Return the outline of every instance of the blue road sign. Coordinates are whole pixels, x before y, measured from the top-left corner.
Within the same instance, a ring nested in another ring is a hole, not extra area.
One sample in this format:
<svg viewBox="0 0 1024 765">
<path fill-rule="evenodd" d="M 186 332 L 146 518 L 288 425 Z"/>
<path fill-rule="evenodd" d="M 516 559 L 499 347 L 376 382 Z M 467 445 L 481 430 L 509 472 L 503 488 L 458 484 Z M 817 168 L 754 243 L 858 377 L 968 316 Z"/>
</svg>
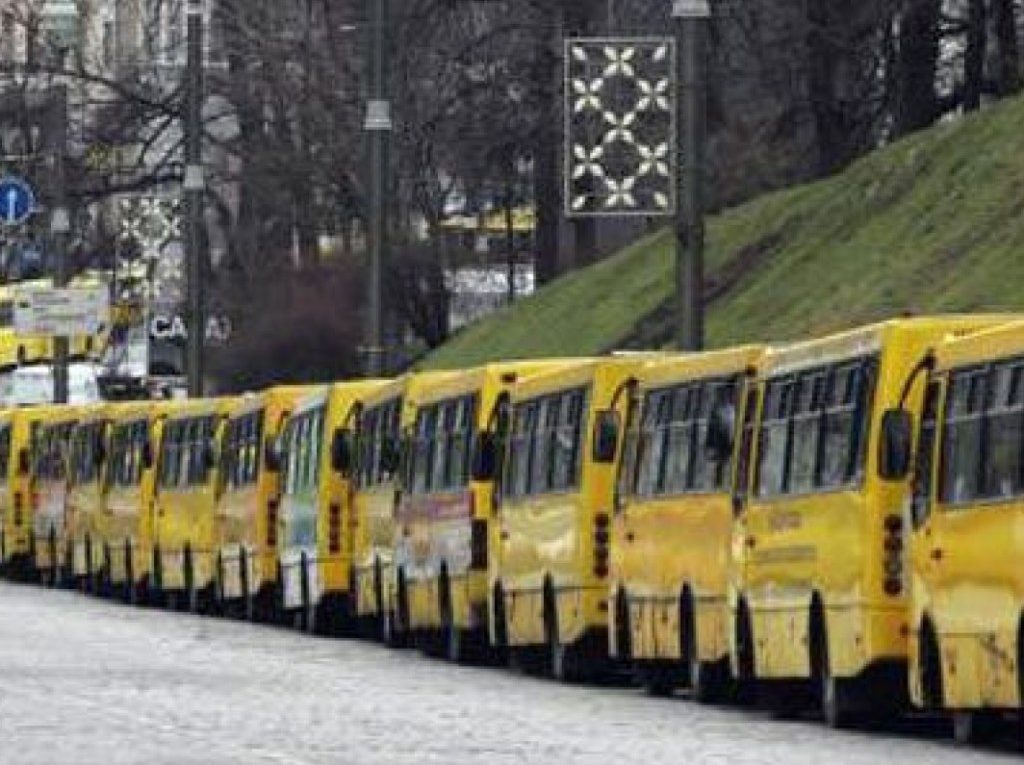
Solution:
<svg viewBox="0 0 1024 765">
<path fill-rule="evenodd" d="M 20 178 L 12 176 L 0 177 L 0 223 L 7 226 L 17 226 L 26 222 L 36 210 L 36 199 L 33 189 L 27 182 Z"/>
</svg>

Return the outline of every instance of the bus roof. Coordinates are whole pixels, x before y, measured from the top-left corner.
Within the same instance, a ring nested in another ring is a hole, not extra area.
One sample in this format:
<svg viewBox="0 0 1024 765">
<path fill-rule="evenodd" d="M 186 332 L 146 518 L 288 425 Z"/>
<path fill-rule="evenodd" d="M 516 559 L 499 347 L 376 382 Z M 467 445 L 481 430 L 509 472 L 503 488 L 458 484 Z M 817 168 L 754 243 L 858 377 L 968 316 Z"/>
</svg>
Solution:
<svg viewBox="0 0 1024 765">
<path fill-rule="evenodd" d="M 784 374 L 789 371 L 879 353 L 889 339 L 901 333 L 927 334 L 935 336 L 938 341 L 947 334 L 951 336 L 968 334 L 1005 323 L 1014 317 L 1010 315 L 990 314 L 958 314 L 899 318 L 855 328 L 826 337 L 796 342 L 771 348 L 765 353 L 762 368 L 764 373 L 773 375 Z"/>
<path fill-rule="evenodd" d="M 561 363 L 553 368 L 542 370 L 521 380 L 515 387 L 512 398 L 519 400 L 532 398 L 551 392 L 591 383 L 599 377 L 602 371 L 638 370 L 646 363 L 652 360 L 653 356 L 645 354 L 633 354 L 626 356 L 614 356 L 601 358 L 583 358 Z"/>
<path fill-rule="evenodd" d="M 242 417 L 264 408 L 291 407 L 308 396 L 325 388 L 327 386 L 309 385 L 279 385 L 262 391 L 245 394 L 239 397 L 238 402 L 230 415 L 232 419 Z"/>
<path fill-rule="evenodd" d="M 648 360 L 641 366 L 636 375 L 641 386 L 647 388 L 657 387 L 690 380 L 711 378 L 744 372 L 749 369 L 755 368 L 767 349 L 766 345 L 749 345 L 700 353 L 675 354 Z"/>
<path fill-rule="evenodd" d="M 1018 320 L 963 337 L 949 340 L 939 345 L 936 350 L 936 369 L 940 371 L 981 364 L 991 361 L 1024 356 L 1024 320 Z"/>
<path fill-rule="evenodd" d="M 171 421 L 207 415 L 228 415 L 241 399 L 237 397 L 219 397 L 217 398 L 187 399 L 167 402 L 166 418 Z"/>
<path fill-rule="evenodd" d="M 383 387 L 388 386 L 393 381 L 378 379 L 362 379 L 360 380 L 344 381 L 314 387 L 309 393 L 296 402 L 293 412 L 295 414 L 303 413 L 321 406 L 329 404 L 332 399 L 344 402 L 355 402 Z"/>
<path fill-rule="evenodd" d="M 481 389 L 487 384 L 510 385 L 534 375 L 553 371 L 577 364 L 579 360 L 553 359 L 541 359 L 537 360 L 518 360 L 491 363 L 464 370 L 433 373 L 425 373 L 430 376 L 416 381 L 416 385 L 410 385 L 408 396 L 412 405 L 419 406 L 470 394 Z"/>
</svg>

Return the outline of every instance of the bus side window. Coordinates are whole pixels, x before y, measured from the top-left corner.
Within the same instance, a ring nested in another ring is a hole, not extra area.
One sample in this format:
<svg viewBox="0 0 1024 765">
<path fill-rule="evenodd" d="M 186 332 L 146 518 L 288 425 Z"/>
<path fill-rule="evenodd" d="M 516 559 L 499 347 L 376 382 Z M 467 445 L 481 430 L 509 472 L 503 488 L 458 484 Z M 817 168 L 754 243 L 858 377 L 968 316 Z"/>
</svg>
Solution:
<svg viewBox="0 0 1024 765">
<path fill-rule="evenodd" d="M 927 388 L 922 414 L 913 481 L 911 510 L 913 523 L 916 528 L 923 526 L 929 517 L 931 509 L 934 457 L 937 429 L 937 419 L 942 386 L 940 381 L 931 381 Z"/>
</svg>

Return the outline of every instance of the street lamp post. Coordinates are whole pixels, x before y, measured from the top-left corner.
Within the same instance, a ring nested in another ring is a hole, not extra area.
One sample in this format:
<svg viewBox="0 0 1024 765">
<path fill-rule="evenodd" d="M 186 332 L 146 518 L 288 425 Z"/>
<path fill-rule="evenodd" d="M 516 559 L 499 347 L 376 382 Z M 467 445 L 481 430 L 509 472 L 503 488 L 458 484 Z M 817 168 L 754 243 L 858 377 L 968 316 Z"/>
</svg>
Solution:
<svg viewBox="0 0 1024 765">
<path fill-rule="evenodd" d="M 49 127 L 52 138 L 51 153 L 53 184 L 53 203 L 49 224 L 51 244 L 54 258 L 53 280 L 55 289 L 63 289 L 69 284 L 68 241 L 71 231 L 70 214 L 68 209 L 65 168 L 65 155 L 67 148 L 68 112 L 68 94 L 65 86 L 59 85 L 53 88 L 49 104 Z M 69 337 L 62 336 L 54 338 L 54 363 L 53 378 L 55 403 L 66 404 L 69 399 Z"/>
<path fill-rule="evenodd" d="M 672 15 L 676 22 L 678 73 L 681 92 L 678 101 L 677 139 L 678 165 L 677 181 L 679 202 L 675 226 L 676 242 L 677 343 L 681 350 L 702 351 L 705 342 L 703 293 L 705 229 L 704 218 L 704 185 L 706 148 L 707 92 L 706 43 L 710 11 L 709 0 L 673 0 Z"/>
<path fill-rule="evenodd" d="M 376 377 L 384 372 L 385 352 L 383 338 L 383 268 L 388 252 L 387 196 L 387 173 L 392 125 L 389 80 L 389 52 L 387 34 L 389 15 L 388 0 L 368 0 L 369 89 L 364 127 L 369 137 L 369 192 L 368 231 L 369 261 L 367 291 L 367 310 L 364 347 L 366 361 L 365 370 L 368 377 Z"/>
<path fill-rule="evenodd" d="M 190 397 L 202 397 L 204 392 L 204 352 L 205 330 L 204 271 L 204 247 L 203 226 L 205 181 L 202 156 L 203 58 L 204 47 L 203 10 L 202 0 L 189 0 L 187 10 L 187 61 L 188 99 L 185 128 L 186 158 L 183 187 L 187 198 L 188 305 L 187 368 L 188 392 Z"/>
</svg>

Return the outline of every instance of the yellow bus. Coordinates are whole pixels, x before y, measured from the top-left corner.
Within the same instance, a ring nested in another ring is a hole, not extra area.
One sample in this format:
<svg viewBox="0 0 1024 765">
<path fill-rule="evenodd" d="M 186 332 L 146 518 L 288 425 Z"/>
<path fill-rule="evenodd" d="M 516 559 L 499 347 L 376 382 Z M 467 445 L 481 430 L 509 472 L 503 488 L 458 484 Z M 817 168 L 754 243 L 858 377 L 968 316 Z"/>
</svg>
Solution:
<svg viewBox="0 0 1024 765">
<path fill-rule="evenodd" d="M 277 519 L 280 497 L 276 441 L 290 412 L 299 398 L 311 392 L 309 387 L 280 386 L 244 398 L 232 412 L 226 424 L 221 459 L 221 494 L 216 513 L 214 537 L 217 546 L 218 604 L 222 610 L 237 610 L 250 621 L 257 615 L 267 618 L 277 600 Z"/>
<path fill-rule="evenodd" d="M 647 362 L 638 370 L 631 396 L 612 527 L 611 598 L 609 641 L 613 657 L 631 662 L 640 681 L 651 693 L 664 694 L 679 686 L 689 687 L 698 702 L 719 700 L 728 686 L 727 587 L 733 516 L 731 496 L 735 417 L 741 407 L 745 380 L 755 373 L 763 348 L 745 347 L 710 353 L 667 357 Z"/>
<path fill-rule="evenodd" d="M 67 545 L 67 502 L 69 471 L 70 438 L 80 414 L 78 408 L 67 406 L 44 406 L 33 449 L 32 501 L 35 544 L 35 565 L 45 583 L 51 586 L 66 585 L 70 572 L 70 558 Z"/>
<path fill-rule="evenodd" d="M 35 573 L 35 539 L 33 531 L 32 496 L 32 449 L 33 437 L 44 412 L 41 408 L 7 409 L 0 414 L 0 559 L 5 574 L 17 580 L 29 580 Z"/>
<path fill-rule="evenodd" d="M 297 402 L 281 436 L 282 488 L 277 544 L 282 609 L 297 627 L 307 631 L 333 634 L 351 629 L 351 567 L 353 559 L 353 518 L 350 483 L 354 452 L 352 439 L 361 399 L 386 384 L 382 381 L 361 381 L 325 386 Z"/>
<path fill-rule="evenodd" d="M 734 492 L 738 514 L 734 530 L 730 601 L 730 657 L 734 674 L 744 684 L 771 680 L 786 691 L 773 699 L 785 707 L 818 706 L 828 724 L 838 727 L 869 708 L 900 704 L 905 697 L 908 623 L 904 582 L 903 505 L 908 496 L 908 481 L 880 473 L 879 447 L 883 413 L 903 398 L 916 408 L 923 394 L 924 380 L 914 380 L 909 391 L 902 390 L 924 352 L 950 335 L 963 335 L 1006 320 L 995 317 L 940 317 L 895 320 L 766 352 L 744 412 L 741 464 Z"/>
<path fill-rule="evenodd" d="M 101 404 L 82 407 L 70 439 L 68 487 L 66 503 L 68 557 L 70 561 L 69 575 L 74 585 L 86 591 L 98 591 L 109 567 L 101 529 L 105 515 L 104 466 L 107 454 L 108 406 Z"/>
<path fill-rule="evenodd" d="M 148 600 L 152 586 L 154 540 L 156 463 L 164 417 L 174 404 L 145 401 L 109 405 L 109 436 L 105 469 L 105 496 L 104 511 L 97 533 L 103 544 L 104 557 L 108 562 L 106 576 L 111 593 L 130 603 Z"/>
<path fill-rule="evenodd" d="M 458 661 L 478 655 L 488 647 L 489 573 L 494 471 L 474 471 L 474 455 L 479 449 L 481 434 L 491 431 L 510 394 L 511 388 L 522 376 L 550 366 L 550 362 L 523 362 L 488 365 L 469 370 L 416 375 L 406 390 L 404 421 L 407 450 L 405 473 L 396 507 L 394 626 L 400 641 L 412 638 L 426 650 Z"/>
<path fill-rule="evenodd" d="M 393 556 L 394 532 L 394 503 L 400 464 L 401 448 L 401 420 L 407 379 L 403 378 L 385 385 L 362 398 L 356 424 L 355 442 L 356 454 L 354 469 L 352 502 L 355 521 L 352 564 L 353 578 L 353 613 L 365 634 L 388 642 L 394 578 Z"/>
<path fill-rule="evenodd" d="M 912 638 L 910 642 L 910 686 L 912 699 L 918 707 L 952 710 L 957 739 L 964 743 L 982 734 L 997 710 L 1020 710 L 1024 684 L 1024 577 L 1020 565 L 1020 532 L 1024 518 L 1024 323 L 1016 323 L 941 345 L 923 364 L 931 369 L 921 413 L 911 514 L 909 597 Z M 909 433 L 917 400 L 905 402 L 890 415 L 887 431 Z M 891 438 L 896 473 L 907 468 L 910 437 Z"/>
<path fill-rule="evenodd" d="M 182 606 L 192 612 L 211 609 L 216 581 L 216 546 L 214 521 L 220 488 L 218 465 L 225 422 L 239 400 L 232 398 L 185 400 L 172 404 L 162 428 L 155 496 L 156 511 L 153 562 L 154 595 L 171 608 Z"/>
<path fill-rule="evenodd" d="M 622 429 L 631 387 L 643 361 L 642 357 L 575 361 L 521 380 L 512 390 L 509 413 L 499 425 L 507 432 L 498 438 L 507 444 L 500 500 L 497 504 L 496 554 L 492 572 L 492 642 L 516 664 L 529 665 L 537 657 L 557 680 L 578 680 L 602 670 L 607 660 L 611 526 Z"/>
</svg>

